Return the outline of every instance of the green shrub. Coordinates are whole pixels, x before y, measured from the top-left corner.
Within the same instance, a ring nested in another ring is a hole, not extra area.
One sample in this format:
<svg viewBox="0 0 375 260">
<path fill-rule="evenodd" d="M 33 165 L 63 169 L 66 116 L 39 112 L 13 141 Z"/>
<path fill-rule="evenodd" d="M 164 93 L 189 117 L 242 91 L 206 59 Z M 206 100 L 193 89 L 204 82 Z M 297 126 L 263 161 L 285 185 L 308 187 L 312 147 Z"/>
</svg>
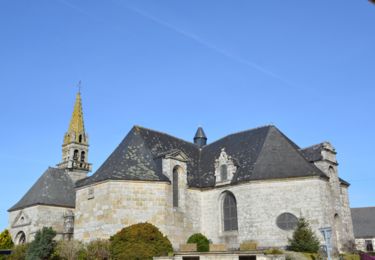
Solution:
<svg viewBox="0 0 375 260">
<path fill-rule="evenodd" d="M 56 242 L 53 240 L 56 235 L 56 232 L 50 227 L 43 227 L 43 229 L 36 232 L 35 239 L 31 242 L 26 254 L 26 260 L 40 260 L 49 259 L 53 253 L 55 248 Z"/>
<path fill-rule="evenodd" d="M 158 228 L 151 224 L 147 223 L 140 223 L 125 228 L 120 231 L 116 234 L 110 238 L 110 247 L 111 257 L 116 260 L 129 259 L 152 259 L 153 256 L 167 256 L 169 252 L 172 252 L 173 250 L 172 246 L 168 238 L 161 233 Z"/>
<path fill-rule="evenodd" d="M 265 250 L 263 253 L 266 255 L 280 255 L 284 254 L 284 251 L 281 250 L 277 248 L 272 248 Z"/>
<path fill-rule="evenodd" d="M 292 251 L 300 252 L 317 253 L 319 249 L 320 245 L 318 238 L 316 236 L 312 230 L 308 222 L 308 221 L 303 218 L 299 218 L 298 221 L 297 226 L 293 234 L 293 235 L 292 239 L 287 239 L 289 240 L 289 244 L 288 249 Z"/>
<path fill-rule="evenodd" d="M 188 238 L 187 243 L 196 243 L 197 245 L 197 251 L 200 252 L 208 252 L 209 250 L 209 241 L 207 238 L 207 237 L 200 233 L 197 233 L 192 235 Z"/>
<path fill-rule="evenodd" d="M 357 254 L 341 254 L 340 257 L 341 255 L 343 259 L 346 260 L 360 260 L 360 256 Z"/>
<path fill-rule="evenodd" d="M 0 235 L 0 249 L 11 249 L 13 246 L 13 242 L 9 232 L 6 228 Z M 6 259 L 6 256 L 0 255 L 0 260 L 5 259 Z"/>
<path fill-rule="evenodd" d="M 86 248 L 86 258 L 84 259 L 93 260 L 99 259 L 103 260 L 110 259 L 110 242 L 107 240 L 94 240 L 89 243 Z"/>
<path fill-rule="evenodd" d="M 324 260 L 324 258 L 323 258 L 316 253 L 308 253 L 304 252 L 303 254 L 307 259 L 312 260 Z"/>
<path fill-rule="evenodd" d="M 28 249 L 29 245 L 28 243 L 24 244 L 17 245 L 12 248 L 12 252 L 10 256 L 7 257 L 7 260 L 22 260 L 26 259 L 26 253 Z"/>
<path fill-rule="evenodd" d="M 0 235 L 0 249 L 11 249 L 13 246 L 13 242 L 10 234 L 8 230 L 6 228 Z"/>
<path fill-rule="evenodd" d="M 80 255 L 85 252 L 85 248 L 83 244 L 79 241 L 75 240 L 66 241 L 68 240 L 60 240 L 62 241 L 58 241 L 55 250 L 53 257 L 56 258 L 60 258 L 66 260 L 74 260 L 79 259 Z"/>
</svg>

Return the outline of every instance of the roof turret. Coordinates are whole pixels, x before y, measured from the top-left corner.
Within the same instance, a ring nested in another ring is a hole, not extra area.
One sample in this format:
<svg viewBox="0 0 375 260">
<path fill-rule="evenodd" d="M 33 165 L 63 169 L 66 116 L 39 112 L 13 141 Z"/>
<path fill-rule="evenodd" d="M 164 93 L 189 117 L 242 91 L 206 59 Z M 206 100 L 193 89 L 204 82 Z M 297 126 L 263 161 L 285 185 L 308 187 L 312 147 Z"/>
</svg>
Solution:
<svg viewBox="0 0 375 260">
<path fill-rule="evenodd" d="M 207 142 L 207 138 L 202 127 L 198 127 L 198 128 L 195 135 L 194 139 L 194 143 L 200 147 L 201 147 L 205 146 Z"/>
</svg>

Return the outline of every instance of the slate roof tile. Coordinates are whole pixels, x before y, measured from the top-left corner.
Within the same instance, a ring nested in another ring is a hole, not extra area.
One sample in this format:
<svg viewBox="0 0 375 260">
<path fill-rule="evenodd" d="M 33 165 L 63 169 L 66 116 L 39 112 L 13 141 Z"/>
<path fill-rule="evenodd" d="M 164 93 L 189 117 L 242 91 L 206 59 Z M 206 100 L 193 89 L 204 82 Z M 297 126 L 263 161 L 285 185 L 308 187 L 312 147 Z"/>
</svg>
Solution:
<svg viewBox="0 0 375 260">
<path fill-rule="evenodd" d="M 351 208 L 351 212 L 353 224 L 353 229 L 355 238 L 374 238 L 375 236 L 375 207 L 364 207 L 362 208 Z"/>
<path fill-rule="evenodd" d="M 254 180 L 309 176 L 318 176 L 327 177 L 316 167 L 307 161 L 301 152 L 300 148 L 274 126 L 267 126 L 231 134 L 201 148 L 194 144 L 164 133 L 141 127 L 135 126 L 93 176 L 77 182 L 77 187 L 89 185 L 99 181 L 120 179 L 127 180 L 170 181 L 167 177 L 162 174 L 161 165 L 156 158 L 161 155 L 177 149 L 183 151 L 190 159 L 187 163 L 188 186 L 202 188 L 215 186 L 214 165 L 223 147 L 226 153 L 232 157 L 239 166 L 231 183 Z"/>
<path fill-rule="evenodd" d="M 62 169 L 55 168 L 49 167 L 44 173 L 20 200 L 13 206 L 8 210 L 9 212 L 17 210 L 36 205 L 49 205 L 66 207 L 73 208 L 75 207 L 75 191 L 73 182 L 67 173 Z"/>
</svg>

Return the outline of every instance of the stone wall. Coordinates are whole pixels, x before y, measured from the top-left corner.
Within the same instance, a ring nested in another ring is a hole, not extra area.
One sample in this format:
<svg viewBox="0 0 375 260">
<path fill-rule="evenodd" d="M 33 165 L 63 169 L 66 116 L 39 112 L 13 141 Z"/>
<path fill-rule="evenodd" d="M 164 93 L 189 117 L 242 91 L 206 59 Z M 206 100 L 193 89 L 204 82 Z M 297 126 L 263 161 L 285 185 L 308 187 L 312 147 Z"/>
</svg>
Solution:
<svg viewBox="0 0 375 260">
<path fill-rule="evenodd" d="M 20 210 L 13 211 L 9 213 L 9 229 L 13 240 L 17 245 L 16 237 L 19 232 L 24 232 L 26 236 L 26 242 L 29 242 L 33 239 L 36 232 L 44 227 L 52 227 L 57 233 L 57 239 L 61 239 L 64 229 L 64 214 L 68 211 L 72 210 L 71 208 L 59 207 L 52 206 L 36 205 Z"/>
<path fill-rule="evenodd" d="M 336 243 L 336 249 L 340 251 L 345 251 L 345 245 L 350 241 L 354 241 L 354 237 L 352 221 L 350 207 L 349 203 L 348 186 L 344 184 L 340 184 L 340 181 L 338 175 L 338 168 L 337 164 L 333 163 L 328 160 L 321 161 L 315 162 L 315 165 L 326 174 L 329 178 L 327 189 L 327 197 L 326 203 L 330 203 L 328 211 L 328 218 L 330 218 L 332 222 L 333 234 L 332 240 Z"/>
<path fill-rule="evenodd" d="M 199 230 L 199 224 L 196 220 L 200 210 L 195 207 L 199 206 L 199 197 L 197 191 L 193 191 L 183 190 L 184 195 L 180 197 L 185 199 L 185 203 L 182 203 L 183 208 L 173 208 L 172 203 L 172 188 L 169 182 L 126 181 L 106 181 L 108 182 L 98 183 L 92 186 L 82 188 L 77 190 L 76 195 L 75 227 L 74 238 L 85 242 L 100 238 L 104 239 L 108 238 L 127 226 L 142 222 L 148 222 L 153 224 L 159 228 L 163 234 L 167 235 L 176 249 L 180 243 L 185 243 L 188 236 Z"/>
<path fill-rule="evenodd" d="M 290 179 L 252 182 L 233 186 L 220 187 L 202 192 L 202 226 L 201 231 L 215 243 L 225 243 L 229 241 L 234 248 L 238 247 L 241 242 L 249 240 L 256 240 L 261 247 L 276 246 L 283 246 L 287 245 L 287 238 L 292 236 L 292 231 L 285 231 L 277 227 L 276 223 L 276 219 L 281 213 L 288 212 L 293 214 L 298 217 L 303 216 L 309 221 L 313 229 L 320 239 L 323 240 L 318 228 L 333 226 L 332 219 L 330 216 L 330 211 L 331 205 L 329 201 L 330 194 L 329 185 L 326 180 L 315 178 L 300 178 L 298 179 Z M 238 232 L 223 232 L 223 225 L 220 195 L 225 191 L 229 191 L 233 193 L 237 201 L 238 223 Z"/>
<path fill-rule="evenodd" d="M 189 257 L 199 257 L 199 260 L 219 260 L 217 259 L 224 260 L 238 260 L 240 255 L 241 256 L 255 256 L 257 260 L 285 260 L 285 256 L 283 255 L 270 255 L 246 253 L 198 253 L 194 254 L 177 254 L 173 256 L 157 257 L 152 258 L 155 260 L 181 260 L 185 259 Z"/>
<path fill-rule="evenodd" d="M 150 222 L 159 228 L 163 234 L 167 235 L 175 248 L 184 243 L 191 234 L 201 232 L 215 243 L 224 243 L 229 244 L 229 248 L 238 248 L 240 243 L 250 240 L 256 240 L 261 247 L 287 246 L 287 238 L 292 236 L 292 231 L 286 231 L 279 228 L 276 224 L 276 220 L 279 215 L 286 212 L 291 213 L 298 217 L 303 216 L 308 220 L 319 239 L 323 242 L 319 229 L 325 227 L 332 227 L 334 232 L 338 232 L 343 240 L 352 238 L 350 220 L 342 218 L 345 222 L 336 230 L 333 216 L 332 195 L 330 183 L 326 180 L 316 177 L 276 180 L 258 181 L 235 185 L 223 186 L 205 190 L 193 189 L 188 189 L 181 184 L 180 196 L 181 202 L 180 207 L 174 208 L 172 202 L 172 185 L 168 182 L 122 181 L 109 181 L 78 189 L 76 195 L 75 227 L 74 238 L 87 242 L 88 241 L 100 238 L 106 239 L 126 226 L 142 222 Z M 237 202 L 238 224 L 238 231 L 223 232 L 222 197 L 225 190 L 233 193 Z M 350 211 L 347 199 L 342 201 L 343 209 L 339 212 Z M 347 198 L 347 189 L 343 186 L 341 190 L 343 198 Z M 334 247 L 338 241 L 333 240 Z"/>
</svg>

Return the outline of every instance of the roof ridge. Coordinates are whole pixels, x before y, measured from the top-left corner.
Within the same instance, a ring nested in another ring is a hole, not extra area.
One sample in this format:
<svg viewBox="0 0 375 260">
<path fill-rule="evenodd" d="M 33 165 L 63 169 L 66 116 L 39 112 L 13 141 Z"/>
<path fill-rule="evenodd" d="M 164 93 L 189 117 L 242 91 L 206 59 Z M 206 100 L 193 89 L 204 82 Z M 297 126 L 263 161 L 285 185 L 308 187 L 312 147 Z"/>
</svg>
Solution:
<svg viewBox="0 0 375 260">
<path fill-rule="evenodd" d="M 353 207 L 349 209 L 375 209 L 375 206 L 370 206 L 368 207 L 357 207 L 353 208 Z"/>
<path fill-rule="evenodd" d="M 254 162 L 254 168 L 255 170 L 255 166 L 257 162 L 259 157 L 260 157 L 260 155 L 263 151 L 264 146 L 268 137 L 270 132 L 270 127 L 267 131 L 267 132 L 263 140 L 263 142 L 260 149 L 259 153 L 258 153 L 256 158 Z"/>
<path fill-rule="evenodd" d="M 165 132 L 160 131 L 138 125 L 134 125 L 132 128 L 136 130 L 137 130 L 137 128 L 143 129 L 149 131 L 156 132 L 154 133 L 162 134 L 175 139 L 178 140 L 179 140 L 199 149 L 199 147 L 193 143 L 178 137 L 172 135 Z"/>
<path fill-rule="evenodd" d="M 302 149 L 290 139 L 282 132 L 277 128 L 275 126 L 275 128 L 288 142 L 301 158 L 311 167 L 319 173 L 320 177 L 328 177 L 327 175 L 314 164 L 307 160 L 307 158 L 303 155 L 301 151 Z"/>
<path fill-rule="evenodd" d="M 274 125 L 270 124 L 268 125 L 261 126 L 253 128 L 252 128 L 245 130 L 243 130 L 228 134 L 218 139 L 211 143 L 210 143 L 203 147 L 203 149 L 217 142 L 221 141 L 221 140 L 233 135 L 241 134 L 242 133 L 249 132 L 260 129 L 265 128 L 269 128 L 273 127 L 277 128 Z"/>
<path fill-rule="evenodd" d="M 329 141 L 322 141 L 322 142 L 307 146 L 308 147 L 300 148 L 300 150 L 305 150 L 311 148 L 313 148 L 315 146 L 321 145 Z"/>
<path fill-rule="evenodd" d="M 271 125 L 270 125 L 267 130 L 267 132 L 263 140 L 263 143 L 261 145 L 259 152 L 258 152 L 253 164 L 253 173 L 255 169 L 255 167 L 256 165 L 261 153 L 263 152 L 263 149 L 266 141 L 269 135 L 271 127 L 273 126 Z M 236 174 L 235 178 L 237 179 L 237 171 Z M 257 128 L 253 130 L 259 129 Z"/>
</svg>

